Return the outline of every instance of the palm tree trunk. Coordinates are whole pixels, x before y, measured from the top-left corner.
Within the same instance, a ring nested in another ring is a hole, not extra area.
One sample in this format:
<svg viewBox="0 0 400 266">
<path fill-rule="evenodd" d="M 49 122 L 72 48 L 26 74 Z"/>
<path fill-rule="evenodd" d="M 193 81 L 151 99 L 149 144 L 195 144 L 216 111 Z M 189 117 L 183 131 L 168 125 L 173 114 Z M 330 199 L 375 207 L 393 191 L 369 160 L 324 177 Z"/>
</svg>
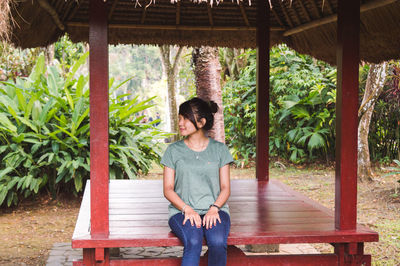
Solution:
<svg viewBox="0 0 400 266">
<path fill-rule="evenodd" d="M 209 102 L 211 100 L 217 103 L 219 108 L 218 112 L 214 115 L 214 127 L 208 132 L 208 136 L 220 142 L 225 142 L 224 122 L 221 87 L 221 66 L 219 60 L 218 48 L 208 47 L 201 47 L 193 49 L 192 57 L 193 59 L 196 84 L 196 92 L 198 97 Z"/>
</svg>

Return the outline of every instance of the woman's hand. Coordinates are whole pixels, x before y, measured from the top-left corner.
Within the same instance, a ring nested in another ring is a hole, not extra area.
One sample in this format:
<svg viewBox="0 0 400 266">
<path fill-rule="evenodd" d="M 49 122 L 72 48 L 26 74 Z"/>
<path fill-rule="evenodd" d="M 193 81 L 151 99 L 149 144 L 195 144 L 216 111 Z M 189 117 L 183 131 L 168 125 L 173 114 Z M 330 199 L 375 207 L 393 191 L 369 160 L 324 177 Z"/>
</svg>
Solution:
<svg viewBox="0 0 400 266">
<path fill-rule="evenodd" d="M 183 221 L 183 225 L 185 224 L 188 219 L 193 227 L 195 224 L 197 228 L 200 228 L 201 226 L 201 219 L 200 215 L 189 206 L 186 206 L 184 212 L 185 216 Z"/>
<path fill-rule="evenodd" d="M 213 228 L 211 227 L 216 226 L 217 222 L 217 219 L 221 224 L 221 220 L 218 211 L 219 211 L 217 207 L 213 206 L 211 206 L 211 207 L 206 214 L 203 219 L 203 226 L 206 226 L 206 229 Z"/>
</svg>

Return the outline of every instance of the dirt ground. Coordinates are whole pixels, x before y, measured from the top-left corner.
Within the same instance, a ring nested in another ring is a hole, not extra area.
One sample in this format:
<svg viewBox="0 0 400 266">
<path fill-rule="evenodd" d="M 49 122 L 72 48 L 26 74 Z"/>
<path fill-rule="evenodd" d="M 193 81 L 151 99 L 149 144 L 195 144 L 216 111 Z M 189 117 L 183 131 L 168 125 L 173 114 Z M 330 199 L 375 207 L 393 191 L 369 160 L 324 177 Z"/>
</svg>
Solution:
<svg viewBox="0 0 400 266">
<path fill-rule="evenodd" d="M 45 265 L 50 249 L 54 243 L 65 242 L 70 242 L 80 204 L 80 198 L 65 198 L 54 202 L 47 196 L 42 196 L 35 200 L 25 200 L 16 209 L 0 209 L 0 265 Z M 381 174 L 376 177 L 373 183 L 358 183 L 358 222 L 367 226 L 380 233 L 380 243 L 367 243 L 365 250 L 367 254 L 372 254 L 373 265 L 400 265 L 400 186 L 396 196 L 395 190 L 397 177 L 393 176 L 385 176 Z M 334 205 L 334 168 L 296 167 L 272 167 L 270 173 L 270 177 L 278 179 L 311 198 L 332 209 Z M 254 168 L 248 169 L 231 169 L 232 179 L 254 178 Z M 155 168 L 150 174 L 142 179 L 158 179 L 162 177 L 161 169 Z M 316 244 L 315 247 L 322 252 L 332 252 L 332 247 L 327 244 Z"/>
</svg>

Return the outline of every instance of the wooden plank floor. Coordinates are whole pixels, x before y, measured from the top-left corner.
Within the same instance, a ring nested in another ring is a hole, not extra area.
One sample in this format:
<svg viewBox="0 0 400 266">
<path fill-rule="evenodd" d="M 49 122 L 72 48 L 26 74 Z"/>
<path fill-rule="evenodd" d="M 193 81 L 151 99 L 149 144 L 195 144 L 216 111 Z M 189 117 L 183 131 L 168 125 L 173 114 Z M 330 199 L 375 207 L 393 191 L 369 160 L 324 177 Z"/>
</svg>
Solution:
<svg viewBox="0 0 400 266">
<path fill-rule="evenodd" d="M 360 225 L 355 231 L 339 231 L 334 228 L 334 215 L 332 211 L 296 192 L 275 179 L 268 182 L 257 182 L 257 180 L 231 180 L 232 189 L 231 196 L 228 202 L 231 214 L 231 229 L 228 241 L 228 245 L 253 244 L 289 243 L 334 243 L 367 242 L 378 241 L 378 234 Z M 90 184 L 87 184 L 72 242 L 73 248 L 86 247 L 124 247 L 147 246 L 168 246 L 181 245 L 180 241 L 171 233 L 168 224 L 168 201 L 163 197 L 161 180 L 110 180 L 110 200 L 109 204 L 110 234 L 108 238 L 98 239 L 90 239 Z"/>
</svg>

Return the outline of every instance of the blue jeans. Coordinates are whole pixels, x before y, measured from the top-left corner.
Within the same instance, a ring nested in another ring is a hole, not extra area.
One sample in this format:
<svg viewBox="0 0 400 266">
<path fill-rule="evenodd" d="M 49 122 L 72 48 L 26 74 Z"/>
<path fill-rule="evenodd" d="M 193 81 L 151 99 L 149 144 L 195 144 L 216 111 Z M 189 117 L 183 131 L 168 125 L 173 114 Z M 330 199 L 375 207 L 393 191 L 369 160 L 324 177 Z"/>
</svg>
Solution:
<svg viewBox="0 0 400 266">
<path fill-rule="evenodd" d="M 203 236 L 205 237 L 208 248 L 208 266 L 225 266 L 227 262 L 227 240 L 230 228 L 230 217 L 225 211 L 219 211 L 221 222 L 217 221 L 217 225 L 207 229 L 203 226 L 199 228 L 192 226 L 189 220 L 183 225 L 184 215 L 180 213 L 173 216 L 169 219 L 169 225 L 175 235 L 182 241 L 184 248 L 182 262 L 181 266 L 192 266 L 199 265 L 200 256 L 202 248 Z M 200 216 L 203 220 L 204 215 Z"/>
</svg>

